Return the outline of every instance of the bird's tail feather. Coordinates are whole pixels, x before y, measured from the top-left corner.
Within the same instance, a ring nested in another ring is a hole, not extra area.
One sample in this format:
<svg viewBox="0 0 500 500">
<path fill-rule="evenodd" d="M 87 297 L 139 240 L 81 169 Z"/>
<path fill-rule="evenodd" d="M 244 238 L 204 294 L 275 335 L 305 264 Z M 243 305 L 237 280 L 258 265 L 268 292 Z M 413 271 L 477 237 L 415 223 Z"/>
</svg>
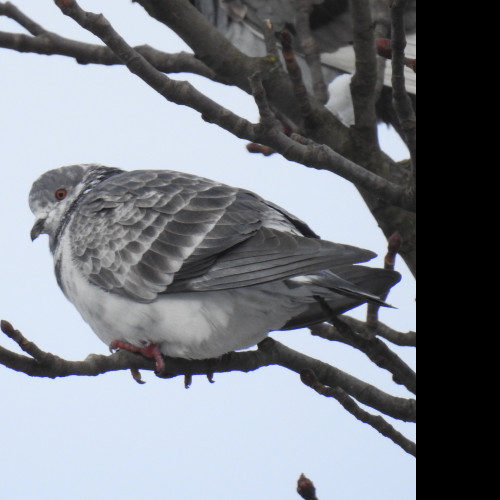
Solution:
<svg viewBox="0 0 500 500">
<path fill-rule="evenodd" d="M 307 309 L 291 319 L 284 325 L 283 330 L 294 329 L 309 326 L 327 320 L 324 308 L 314 297 L 319 296 L 323 298 L 333 314 L 341 314 L 357 306 L 367 302 L 386 307 L 394 307 L 384 301 L 390 288 L 400 280 L 400 274 L 394 271 L 364 266 L 358 266 L 346 265 L 327 271 L 308 276 L 304 276 L 290 280 L 291 286 L 307 286 L 310 290 L 312 299 Z"/>
</svg>

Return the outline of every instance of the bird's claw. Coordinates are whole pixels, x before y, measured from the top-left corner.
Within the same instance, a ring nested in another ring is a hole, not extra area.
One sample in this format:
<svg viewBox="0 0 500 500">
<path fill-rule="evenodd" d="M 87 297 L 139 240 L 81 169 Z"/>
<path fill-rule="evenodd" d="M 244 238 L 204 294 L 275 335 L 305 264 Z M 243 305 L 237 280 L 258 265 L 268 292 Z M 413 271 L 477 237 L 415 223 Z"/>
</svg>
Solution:
<svg viewBox="0 0 500 500">
<path fill-rule="evenodd" d="M 142 354 L 145 357 L 154 359 L 156 364 L 155 371 L 156 374 L 159 374 L 163 372 L 165 368 L 165 362 L 163 357 L 157 344 L 152 343 L 142 347 L 138 347 L 123 341 L 115 340 L 110 343 L 109 347 L 112 353 L 115 349 L 121 349 L 136 353 Z"/>
</svg>

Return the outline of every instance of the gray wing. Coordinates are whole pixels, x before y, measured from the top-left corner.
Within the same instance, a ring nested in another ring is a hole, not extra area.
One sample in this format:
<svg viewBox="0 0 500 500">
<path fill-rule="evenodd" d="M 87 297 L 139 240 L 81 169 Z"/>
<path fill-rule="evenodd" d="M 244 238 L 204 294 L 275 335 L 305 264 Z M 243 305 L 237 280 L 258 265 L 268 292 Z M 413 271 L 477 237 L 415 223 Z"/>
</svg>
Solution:
<svg viewBox="0 0 500 500">
<path fill-rule="evenodd" d="M 182 269 L 177 280 L 170 286 L 170 291 L 199 291 L 218 290 L 236 288 L 273 281 L 281 280 L 294 276 L 326 269 L 331 269 L 344 264 L 364 261 L 376 256 L 372 252 L 353 247 L 301 236 L 296 234 L 265 227 L 261 227 L 249 238 L 226 251 L 219 254 L 213 263 L 203 274 L 186 280 L 182 278 Z"/>
<path fill-rule="evenodd" d="M 144 170 L 124 173 L 111 177 L 93 189 L 84 197 L 74 213 L 70 228 L 74 260 L 84 275 L 93 283 L 104 289 L 143 302 L 153 301 L 159 294 L 173 292 L 229 289 L 267 282 L 348 263 L 366 261 L 374 256 L 373 252 L 319 240 L 307 225 L 287 212 L 251 193 L 198 177 L 177 172 Z"/>
</svg>

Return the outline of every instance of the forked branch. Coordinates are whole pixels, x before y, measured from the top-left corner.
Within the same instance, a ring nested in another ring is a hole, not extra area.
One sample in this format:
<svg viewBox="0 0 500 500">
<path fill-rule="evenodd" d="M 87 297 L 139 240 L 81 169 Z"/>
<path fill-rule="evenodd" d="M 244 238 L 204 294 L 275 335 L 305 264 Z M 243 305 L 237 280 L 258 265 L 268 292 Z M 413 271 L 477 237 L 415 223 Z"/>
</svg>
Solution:
<svg viewBox="0 0 500 500">
<path fill-rule="evenodd" d="M 313 168 L 330 170 L 392 204 L 398 206 L 406 206 L 406 191 L 401 187 L 367 170 L 337 153 L 324 144 L 316 144 L 311 141 L 306 146 L 294 141 L 283 133 L 267 134 L 268 129 L 251 123 L 208 98 L 187 82 L 180 82 L 172 80 L 160 72 L 128 44 L 113 28 L 104 16 L 87 12 L 80 8 L 75 0 L 54 0 L 64 14 L 72 18 L 83 27 L 101 39 L 127 66 L 131 72 L 135 74 L 168 100 L 177 104 L 188 106 L 200 112 L 206 121 L 216 124 L 240 138 L 268 146 L 280 153 L 287 159 Z"/>
</svg>

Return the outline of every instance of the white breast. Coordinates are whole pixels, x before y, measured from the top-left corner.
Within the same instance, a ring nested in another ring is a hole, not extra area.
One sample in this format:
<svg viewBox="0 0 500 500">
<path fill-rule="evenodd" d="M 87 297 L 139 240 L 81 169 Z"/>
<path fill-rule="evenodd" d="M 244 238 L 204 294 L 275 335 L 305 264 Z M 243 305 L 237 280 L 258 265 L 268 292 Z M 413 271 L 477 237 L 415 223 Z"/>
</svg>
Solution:
<svg viewBox="0 0 500 500">
<path fill-rule="evenodd" d="M 298 309 L 293 297 L 286 297 L 281 293 L 289 289 L 278 283 L 223 291 L 179 293 L 160 295 L 155 301 L 145 304 L 105 291 L 85 279 L 72 260 L 68 237 L 65 233 L 62 237 L 55 259 L 60 255 L 60 271 L 63 291 L 101 340 L 108 345 L 115 340 L 121 340 L 137 346 L 156 343 L 164 354 L 168 356 L 197 359 L 216 357 L 228 352 L 251 347 L 265 338 L 269 331 L 279 329 Z"/>
</svg>

